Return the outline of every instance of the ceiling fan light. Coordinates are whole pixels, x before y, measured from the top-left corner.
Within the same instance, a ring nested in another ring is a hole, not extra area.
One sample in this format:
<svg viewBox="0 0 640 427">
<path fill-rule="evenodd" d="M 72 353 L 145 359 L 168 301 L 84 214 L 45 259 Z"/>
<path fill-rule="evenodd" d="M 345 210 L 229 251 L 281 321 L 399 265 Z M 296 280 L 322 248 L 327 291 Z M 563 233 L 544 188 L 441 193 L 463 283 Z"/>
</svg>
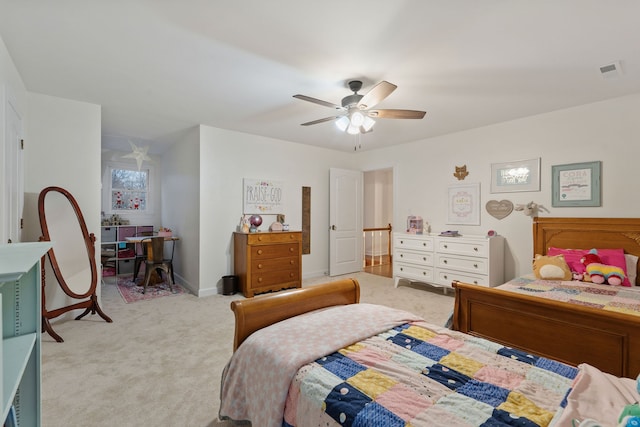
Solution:
<svg viewBox="0 0 640 427">
<path fill-rule="evenodd" d="M 347 116 L 343 116 L 335 122 L 336 125 L 340 131 L 346 131 L 348 126 L 350 125 L 349 119 Z"/>
<path fill-rule="evenodd" d="M 364 132 L 370 132 L 373 127 L 375 123 L 375 121 L 371 118 L 367 116 L 364 116 L 362 127 L 364 130 Z"/>
<path fill-rule="evenodd" d="M 355 126 L 352 124 L 350 124 L 347 129 L 347 133 L 352 134 L 350 135 L 355 135 L 359 133 L 360 133 L 360 127 Z"/>
<path fill-rule="evenodd" d="M 357 111 L 351 114 L 351 125 L 356 126 L 354 127 L 359 127 L 363 125 L 365 116 L 361 113 Z"/>
</svg>

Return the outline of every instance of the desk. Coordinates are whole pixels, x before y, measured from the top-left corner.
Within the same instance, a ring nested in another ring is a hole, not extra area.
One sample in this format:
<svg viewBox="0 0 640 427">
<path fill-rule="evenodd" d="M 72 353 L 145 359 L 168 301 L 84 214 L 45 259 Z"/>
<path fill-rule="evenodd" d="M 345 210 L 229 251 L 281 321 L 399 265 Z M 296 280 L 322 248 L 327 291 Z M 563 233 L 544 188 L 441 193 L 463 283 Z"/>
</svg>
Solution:
<svg viewBox="0 0 640 427">
<path fill-rule="evenodd" d="M 137 236 L 133 237 L 127 237 L 126 241 L 130 243 L 139 244 L 146 243 L 146 250 L 141 255 L 138 251 L 136 246 L 136 255 L 133 276 L 133 282 L 136 280 L 140 266 L 145 258 L 152 259 L 153 253 L 151 242 L 151 237 L 159 237 L 157 236 Z M 175 242 L 181 239 L 180 238 L 172 235 L 173 236 L 164 236 L 165 242 L 172 242 L 171 253 L 169 257 L 163 257 L 172 263 L 174 254 Z M 172 279 L 175 283 L 173 272 L 173 265 L 171 269 L 172 273 Z M 152 279 L 153 285 L 159 281 L 155 279 Z"/>
</svg>

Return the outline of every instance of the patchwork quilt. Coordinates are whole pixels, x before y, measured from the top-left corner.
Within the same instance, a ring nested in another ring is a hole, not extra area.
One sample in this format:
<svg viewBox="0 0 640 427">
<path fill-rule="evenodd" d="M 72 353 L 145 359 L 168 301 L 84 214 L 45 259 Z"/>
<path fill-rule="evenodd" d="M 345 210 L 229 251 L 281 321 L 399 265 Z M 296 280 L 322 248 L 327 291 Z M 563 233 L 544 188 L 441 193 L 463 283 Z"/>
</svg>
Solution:
<svg viewBox="0 0 640 427">
<path fill-rule="evenodd" d="M 619 287 L 574 281 L 562 281 L 540 280 L 532 277 L 522 276 L 497 287 L 499 289 L 575 304 L 638 316 L 640 316 L 640 288 Z"/>
<path fill-rule="evenodd" d="M 225 369 L 222 381 L 220 419 L 252 420 L 252 425 L 261 427 L 356 426 L 399 426 L 408 427 L 431 426 L 547 426 L 560 415 L 573 381 L 579 371 L 575 368 L 428 323 L 409 313 L 371 304 L 352 304 L 310 313 L 280 322 L 253 334 L 239 347 Z"/>
<path fill-rule="evenodd" d="M 300 369 L 290 387 L 286 404 L 284 426 L 457 426 L 548 426 L 557 414 L 561 415 L 565 399 L 578 370 L 563 364 L 483 340 L 418 322 L 404 324 L 318 359 Z"/>
</svg>

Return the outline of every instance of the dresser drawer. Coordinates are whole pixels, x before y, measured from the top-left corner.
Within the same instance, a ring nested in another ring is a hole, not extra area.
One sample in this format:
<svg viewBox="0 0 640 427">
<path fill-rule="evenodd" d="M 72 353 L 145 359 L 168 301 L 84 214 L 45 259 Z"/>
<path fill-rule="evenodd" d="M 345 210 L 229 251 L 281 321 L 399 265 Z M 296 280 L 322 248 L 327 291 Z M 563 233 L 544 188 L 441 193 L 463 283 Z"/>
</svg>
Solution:
<svg viewBox="0 0 640 427">
<path fill-rule="evenodd" d="M 251 267 L 253 271 L 257 274 L 265 272 L 273 271 L 278 270 L 297 270 L 299 267 L 299 259 L 296 255 L 295 257 L 278 258 L 262 259 L 256 260 L 252 260 Z"/>
<path fill-rule="evenodd" d="M 471 240 L 455 240 L 458 238 L 443 239 L 439 237 L 436 241 L 436 252 L 448 253 L 462 255 L 477 256 L 486 257 L 488 253 L 488 242 L 485 240 L 469 241 Z"/>
<path fill-rule="evenodd" d="M 273 232 L 271 233 L 252 233 L 247 235 L 247 243 L 250 245 L 256 245 L 277 243 L 298 242 L 302 242 L 302 234 L 299 232 Z"/>
<path fill-rule="evenodd" d="M 251 286 L 256 293 L 261 288 L 272 285 L 289 284 L 294 283 L 296 286 L 299 285 L 298 278 L 299 271 L 297 270 L 281 270 L 265 272 L 254 272 L 251 278 Z"/>
<path fill-rule="evenodd" d="M 294 256 L 298 256 L 300 249 L 300 243 L 289 243 L 287 244 L 281 244 L 261 245 L 251 246 L 250 249 L 252 260 L 255 260 L 271 258 L 277 258 Z"/>
<path fill-rule="evenodd" d="M 434 280 L 433 268 L 429 267 L 422 267 L 414 265 L 401 263 L 395 263 L 394 268 L 394 276 L 415 280 L 417 281 L 430 282 Z"/>
<path fill-rule="evenodd" d="M 433 253 L 429 252 L 421 252 L 402 250 L 396 250 L 394 258 L 396 262 L 408 263 L 426 266 L 433 266 Z"/>
<path fill-rule="evenodd" d="M 452 282 L 457 280 L 463 282 L 477 285 L 487 287 L 489 287 L 488 277 L 484 275 L 479 275 L 469 274 L 458 271 L 447 270 L 441 269 L 436 269 L 436 280 L 440 285 L 451 287 Z"/>
<path fill-rule="evenodd" d="M 441 254 L 436 254 L 436 266 L 442 268 L 450 269 L 479 274 L 487 274 L 488 269 L 487 266 L 487 260 L 484 258 L 479 258 L 456 256 Z"/>
<path fill-rule="evenodd" d="M 419 237 L 416 235 L 406 235 L 402 236 L 395 236 L 394 241 L 394 247 L 397 248 L 416 250 L 433 251 L 433 238 L 427 236 L 423 237 Z"/>
</svg>

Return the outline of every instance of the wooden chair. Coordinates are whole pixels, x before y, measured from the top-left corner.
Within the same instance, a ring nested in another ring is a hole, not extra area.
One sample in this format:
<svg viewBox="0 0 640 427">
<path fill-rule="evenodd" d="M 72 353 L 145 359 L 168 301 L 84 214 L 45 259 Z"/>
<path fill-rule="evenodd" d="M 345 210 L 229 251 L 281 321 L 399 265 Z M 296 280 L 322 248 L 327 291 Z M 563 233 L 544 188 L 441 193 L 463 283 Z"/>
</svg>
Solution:
<svg viewBox="0 0 640 427">
<path fill-rule="evenodd" d="M 147 256 L 146 244 L 142 243 L 136 243 L 136 251 L 134 263 L 133 278 L 133 282 L 135 282 L 139 273 L 140 268 L 143 262 L 146 260 Z M 136 234 L 136 237 L 142 237 L 153 236 L 153 231 L 144 231 Z"/>
<path fill-rule="evenodd" d="M 145 272 L 143 294 L 145 293 L 152 274 L 155 271 L 159 273 L 163 271 L 164 272 L 171 291 L 173 292 L 173 270 L 171 261 L 164 258 L 164 247 L 165 239 L 161 235 L 144 240 L 147 246 L 147 257 L 145 260 Z"/>
</svg>

